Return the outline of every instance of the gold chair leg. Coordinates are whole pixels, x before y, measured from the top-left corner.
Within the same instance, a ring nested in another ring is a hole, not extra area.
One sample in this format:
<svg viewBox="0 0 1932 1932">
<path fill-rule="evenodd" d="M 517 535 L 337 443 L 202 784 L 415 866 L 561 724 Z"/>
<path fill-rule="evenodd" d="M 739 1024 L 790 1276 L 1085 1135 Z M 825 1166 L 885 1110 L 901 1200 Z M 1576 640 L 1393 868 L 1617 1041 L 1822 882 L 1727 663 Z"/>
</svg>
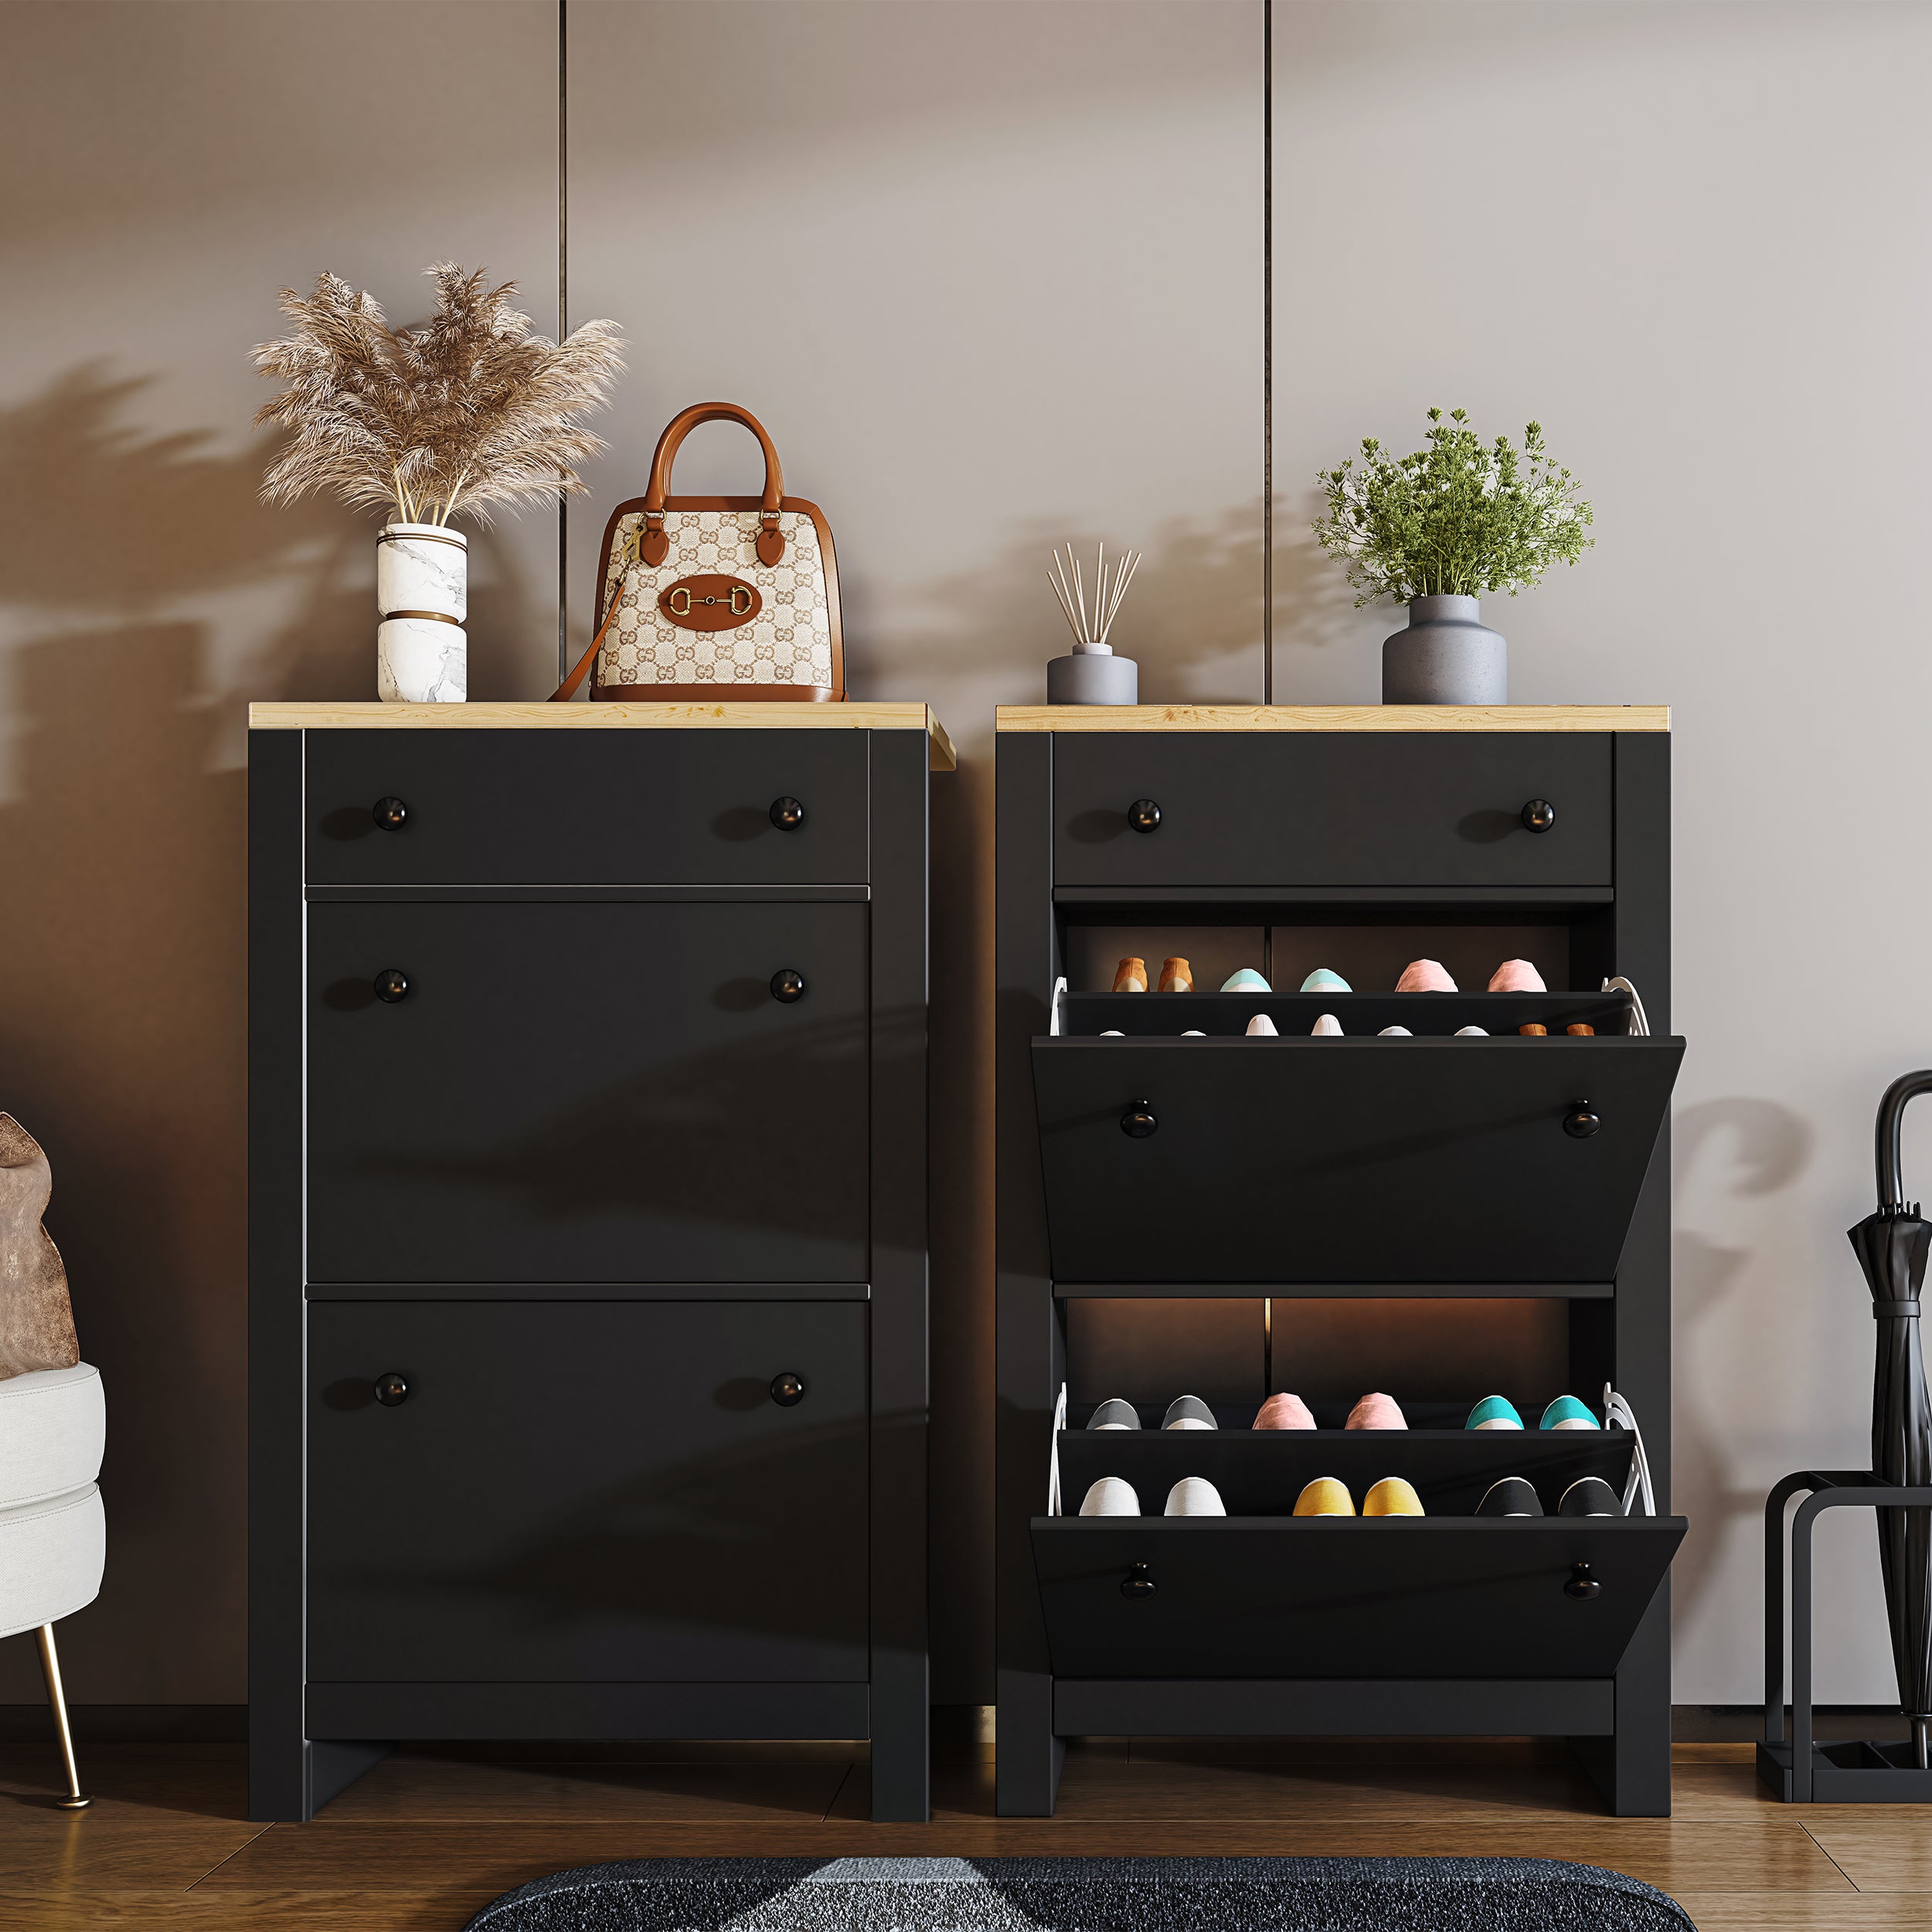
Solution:
<svg viewBox="0 0 1932 1932">
<path fill-rule="evenodd" d="M 38 1628 L 37 1639 L 41 1665 L 56 1724 L 69 1787 L 67 1794 L 53 1801 L 57 1808 L 83 1809 L 91 1804 L 91 1798 L 81 1790 L 52 1624 L 46 1624 Z"/>
</svg>

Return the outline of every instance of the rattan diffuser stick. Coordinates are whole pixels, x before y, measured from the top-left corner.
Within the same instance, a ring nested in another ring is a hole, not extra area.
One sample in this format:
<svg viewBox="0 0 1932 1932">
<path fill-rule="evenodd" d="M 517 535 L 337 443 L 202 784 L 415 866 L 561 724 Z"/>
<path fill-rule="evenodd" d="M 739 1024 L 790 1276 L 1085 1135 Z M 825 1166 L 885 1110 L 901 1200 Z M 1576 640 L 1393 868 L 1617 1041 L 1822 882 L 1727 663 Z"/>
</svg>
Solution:
<svg viewBox="0 0 1932 1932">
<path fill-rule="evenodd" d="M 1104 542 L 1098 547 L 1092 615 L 1089 616 L 1083 576 L 1070 543 L 1063 556 L 1056 550 L 1049 580 L 1063 614 L 1074 634 L 1076 654 L 1111 654 L 1107 635 L 1141 554 L 1129 549 L 1111 568 L 1106 564 Z"/>
</svg>

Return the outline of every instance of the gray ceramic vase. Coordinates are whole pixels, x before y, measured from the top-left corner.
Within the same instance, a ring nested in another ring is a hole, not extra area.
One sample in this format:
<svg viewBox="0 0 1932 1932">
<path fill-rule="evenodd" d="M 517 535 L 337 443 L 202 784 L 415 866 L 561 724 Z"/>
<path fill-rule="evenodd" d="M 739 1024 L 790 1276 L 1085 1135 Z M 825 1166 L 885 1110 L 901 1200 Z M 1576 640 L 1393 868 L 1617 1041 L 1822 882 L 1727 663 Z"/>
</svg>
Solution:
<svg viewBox="0 0 1932 1932">
<path fill-rule="evenodd" d="M 1420 596 L 1410 602 L 1410 625 L 1384 640 L 1382 659 L 1382 700 L 1385 704 L 1498 706 L 1507 703 L 1507 648 L 1505 638 L 1479 623 L 1479 600 L 1471 596 L 1442 594 Z"/>
</svg>

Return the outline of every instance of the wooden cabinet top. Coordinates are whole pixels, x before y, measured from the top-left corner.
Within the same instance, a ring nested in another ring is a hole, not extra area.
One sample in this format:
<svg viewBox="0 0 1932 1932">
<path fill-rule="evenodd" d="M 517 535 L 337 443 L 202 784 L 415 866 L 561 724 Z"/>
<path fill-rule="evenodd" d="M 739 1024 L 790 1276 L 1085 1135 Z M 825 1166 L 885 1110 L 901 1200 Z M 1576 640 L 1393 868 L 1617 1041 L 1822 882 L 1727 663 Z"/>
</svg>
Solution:
<svg viewBox="0 0 1932 1932">
<path fill-rule="evenodd" d="M 1021 706 L 998 707 L 996 728 L 1002 732 L 1372 732 L 1553 733 L 1667 732 L 1671 729 L 1668 706 L 1261 706 L 1233 705 Z"/>
<path fill-rule="evenodd" d="M 953 770 L 957 760 L 951 739 L 929 705 L 917 702 L 813 703 L 795 702 L 584 702 L 578 703 L 483 702 L 442 703 L 265 702 L 250 705 L 251 730 L 428 729 L 501 730 L 727 729 L 923 730 L 928 736 L 930 770 Z"/>
</svg>

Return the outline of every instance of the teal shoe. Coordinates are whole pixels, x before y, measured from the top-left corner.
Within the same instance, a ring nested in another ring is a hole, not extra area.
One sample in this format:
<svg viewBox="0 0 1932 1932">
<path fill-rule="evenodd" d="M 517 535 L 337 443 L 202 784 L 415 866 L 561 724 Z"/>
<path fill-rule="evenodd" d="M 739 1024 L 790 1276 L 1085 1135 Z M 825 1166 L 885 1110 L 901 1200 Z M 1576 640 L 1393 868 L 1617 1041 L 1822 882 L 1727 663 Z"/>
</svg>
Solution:
<svg viewBox="0 0 1932 1932">
<path fill-rule="evenodd" d="M 1303 993 L 1321 992 L 1348 992 L 1352 990 L 1347 981 L 1328 968 L 1322 968 L 1311 972 L 1302 983 L 1300 990 Z"/>
<path fill-rule="evenodd" d="M 1471 1410 L 1466 1427 L 1472 1430 L 1520 1430 L 1524 1427 L 1519 1413 L 1506 1398 L 1494 1395 L 1483 1399 Z"/>
<path fill-rule="evenodd" d="M 1269 983 L 1260 974 L 1251 968 L 1241 968 L 1224 981 L 1220 990 L 1223 992 L 1271 992 Z"/>
<path fill-rule="evenodd" d="M 1595 1430 L 1600 1426 L 1593 1414 L 1579 1399 L 1566 1394 L 1554 1400 L 1544 1411 L 1540 1424 L 1542 1430 Z"/>
</svg>

